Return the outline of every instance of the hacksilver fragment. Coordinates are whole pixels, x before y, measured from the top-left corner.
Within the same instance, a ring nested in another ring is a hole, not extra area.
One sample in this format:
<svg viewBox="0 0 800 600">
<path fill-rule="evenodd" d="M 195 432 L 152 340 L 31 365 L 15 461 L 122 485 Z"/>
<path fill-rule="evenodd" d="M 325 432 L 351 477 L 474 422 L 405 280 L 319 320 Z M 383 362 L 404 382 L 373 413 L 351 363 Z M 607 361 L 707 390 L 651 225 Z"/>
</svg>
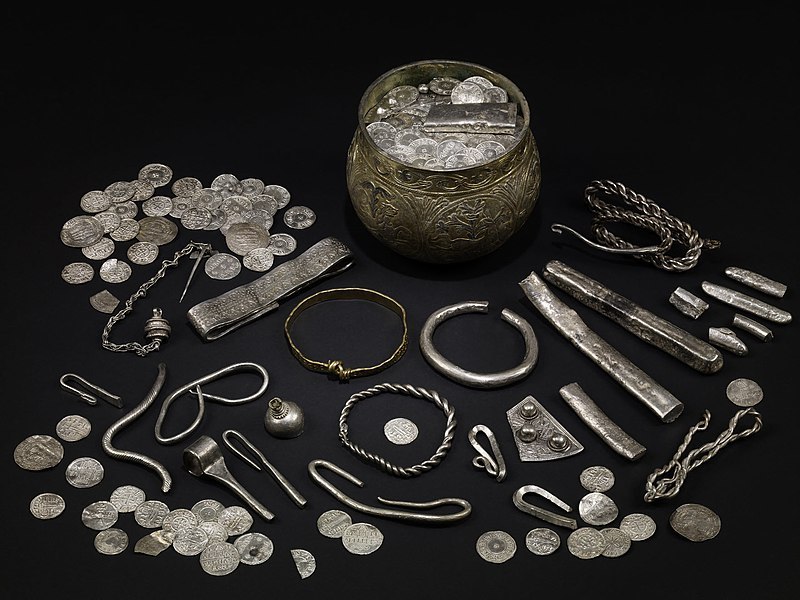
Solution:
<svg viewBox="0 0 800 600">
<path fill-rule="evenodd" d="M 709 341 L 714 344 L 738 356 L 744 356 L 748 354 L 748 349 L 746 345 L 731 329 L 724 327 L 710 327 L 708 331 L 709 335 Z"/>
<path fill-rule="evenodd" d="M 782 298 L 785 294 L 788 288 L 786 284 L 781 283 L 750 270 L 738 267 L 727 267 L 724 272 L 726 276 L 753 289 L 778 298 Z"/>
<path fill-rule="evenodd" d="M 704 292 L 710 296 L 724 303 L 739 309 L 776 323 L 785 324 L 791 322 L 792 318 L 791 314 L 787 311 L 778 308 L 753 297 L 717 284 L 712 283 L 704 280 L 701 285 Z"/>
<path fill-rule="evenodd" d="M 709 304 L 697 296 L 685 289 L 679 286 L 670 294 L 669 302 L 683 314 L 695 320 L 704 313 L 708 308 Z"/>
</svg>

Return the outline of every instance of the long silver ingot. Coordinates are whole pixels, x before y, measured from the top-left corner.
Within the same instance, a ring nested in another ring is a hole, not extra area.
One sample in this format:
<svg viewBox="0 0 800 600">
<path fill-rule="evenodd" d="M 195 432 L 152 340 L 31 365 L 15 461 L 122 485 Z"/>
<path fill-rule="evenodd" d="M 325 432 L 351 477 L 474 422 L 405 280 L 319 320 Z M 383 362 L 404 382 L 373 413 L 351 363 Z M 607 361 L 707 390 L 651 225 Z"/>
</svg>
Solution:
<svg viewBox="0 0 800 600">
<path fill-rule="evenodd" d="M 701 373 L 710 374 L 719 371 L 723 365 L 723 355 L 718 349 L 670 322 L 654 314 L 596 281 L 559 261 L 547 262 L 543 271 L 544 279 L 560 288 L 582 303 L 609 318 L 644 341 L 666 352 Z"/>
<path fill-rule="evenodd" d="M 581 387 L 578 383 L 571 383 L 561 388 L 559 392 L 564 401 L 570 406 L 584 423 L 591 429 L 613 450 L 620 455 L 632 461 L 637 460 L 645 454 L 646 448 L 630 436 L 620 427 L 610 419 Z"/>
<path fill-rule="evenodd" d="M 763 342 L 769 341 L 773 339 L 773 334 L 771 330 L 762 324 L 756 321 L 738 313 L 736 313 L 731 324 L 753 335 Z"/>
<path fill-rule="evenodd" d="M 782 298 L 788 289 L 787 285 L 746 269 L 738 267 L 727 267 L 724 272 L 726 276 L 736 281 L 761 292 L 778 298 Z"/>
<path fill-rule="evenodd" d="M 712 297 L 724 303 L 776 323 L 785 324 L 791 322 L 792 318 L 790 313 L 753 297 L 717 284 L 714 284 L 704 280 L 701 285 L 703 291 Z"/>
<path fill-rule="evenodd" d="M 207 341 L 214 340 L 278 308 L 280 301 L 320 281 L 343 271 L 353 265 L 354 257 L 349 248 L 336 238 L 329 237 L 321 240 L 309 248 L 297 258 L 284 262 L 257 279 L 194 306 L 187 313 L 188 320 L 202 338 Z"/>
<path fill-rule="evenodd" d="M 576 312 L 558 299 L 534 271 L 518 284 L 535 308 L 566 338 L 593 361 L 664 422 L 674 421 L 683 411 L 684 405 L 668 391 L 587 326 Z"/>
</svg>

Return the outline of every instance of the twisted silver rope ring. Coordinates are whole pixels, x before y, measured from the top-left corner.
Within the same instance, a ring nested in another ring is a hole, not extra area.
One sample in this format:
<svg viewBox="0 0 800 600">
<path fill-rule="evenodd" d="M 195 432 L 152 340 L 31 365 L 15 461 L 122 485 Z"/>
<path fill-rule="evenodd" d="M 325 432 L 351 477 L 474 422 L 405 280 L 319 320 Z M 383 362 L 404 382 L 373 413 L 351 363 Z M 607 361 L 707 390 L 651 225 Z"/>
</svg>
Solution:
<svg viewBox="0 0 800 600">
<path fill-rule="evenodd" d="M 441 397 L 437 392 L 403 384 L 382 383 L 374 386 L 352 395 L 343 407 L 339 420 L 339 437 L 343 445 L 364 461 L 373 465 L 388 473 L 400 477 L 408 478 L 417 476 L 433 468 L 441 462 L 451 447 L 456 425 L 455 410 L 446 399 Z M 421 463 L 408 467 L 398 467 L 375 453 L 368 452 L 349 439 L 349 431 L 347 419 L 354 405 L 362 400 L 382 393 L 399 393 L 427 400 L 435 404 L 445 414 L 446 424 L 443 441 L 431 457 Z"/>
</svg>

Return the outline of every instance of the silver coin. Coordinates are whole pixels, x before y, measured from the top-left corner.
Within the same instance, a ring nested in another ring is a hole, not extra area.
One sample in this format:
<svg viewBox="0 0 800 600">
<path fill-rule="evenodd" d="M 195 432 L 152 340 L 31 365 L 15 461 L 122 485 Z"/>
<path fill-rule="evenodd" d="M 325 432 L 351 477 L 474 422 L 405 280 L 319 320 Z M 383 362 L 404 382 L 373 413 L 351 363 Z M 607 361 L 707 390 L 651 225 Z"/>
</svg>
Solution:
<svg viewBox="0 0 800 600">
<path fill-rule="evenodd" d="M 175 196 L 184 197 L 193 197 L 204 189 L 201 181 L 194 177 L 183 177 L 175 180 L 172 184 L 170 189 Z"/>
<path fill-rule="evenodd" d="M 322 513 L 317 520 L 317 527 L 319 532 L 324 536 L 330 538 L 341 538 L 344 532 L 352 523 L 350 515 L 343 511 L 335 509 L 331 509 Z"/>
<path fill-rule="evenodd" d="M 253 516 L 243 507 L 234 505 L 226 507 L 220 511 L 218 518 L 218 522 L 222 524 L 231 536 L 238 535 L 245 533 L 250 529 L 253 523 Z"/>
<path fill-rule="evenodd" d="M 87 258 L 93 260 L 103 260 L 111 256 L 115 249 L 115 244 L 113 240 L 102 236 L 97 242 L 89 246 L 83 247 L 81 249 L 82 254 Z"/>
<path fill-rule="evenodd" d="M 155 500 L 145 500 L 136 507 L 134 511 L 134 518 L 137 524 L 143 527 L 151 529 L 161 528 L 165 517 L 170 511 L 168 505 L 161 501 Z"/>
<path fill-rule="evenodd" d="M 151 182 L 136 179 L 130 182 L 134 188 L 134 193 L 130 200 L 136 202 L 142 202 L 153 196 L 155 192 L 155 188 Z"/>
<path fill-rule="evenodd" d="M 114 258 L 110 258 L 103 262 L 99 269 L 99 275 L 102 280 L 108 283 L 120 283 L 125 281 L 131 276 L 132 270 L 130 266 L 127 262 Z"/>
<path fill-rule="evenodd" d="M 102 223 L 96 216 L 82 215 L 70 218 L 63 224 L 60 233 L 60 238 L 63 244 L 70 247 L 82 248 L 94 244 L 104 235 L 105 231 Z"/>
<path fill-rule="evenodd" d="M 248 565 L 253 565 L 260 564 L 268 560 L 271 556 L 273 552 L 273 544 L 270 538 L 260 533 L 255 532 L 244 534 L 238 537 L 233 543 L 239 553 L 241 562 Z"/>
<path fill-rule="evenodd" d="M 116 309 L 120 302 L 120 300 L 107 290 L 103 289 L 89 298 L 90 305 L 97 311 L 107 314 L 112 314 Z"/>
<path fill-rule="evenodd" d="M 505 153 L 507 148 L 499 142 L 492 140 L 486 140 L 478 143 L 476 147 L 483 155 L 488 160 L 492 160 Z"/>
<path fill-rule="evenodd" d="M 631 543 L 631 539 L 625 532 L 618 528 L 614 527 L 600 529 L 600 532 L 604 538 L 606 545 L 602 552 L 602 556 L 611 558 L 615 558 L 624 555 L 630 549 Z"/>
<path fill-rule="evenodd" d="M 92 190 L 83 195 L 80 201 L 80 205 L 81 209 L 88 213 L 98 213 L 106 210 L 112 205 L 112 199 L 106 192 L 99 190 Z"/>
<path fill-rule="evenodd" d="M 212 180 L 210 187 L 222 193 L 223 197 L 241 194 L 241 186 L 239 178 L 232 174 L 220 174 Z"/>
<path fill-rule="evenodd" d="M 284 223 L 289 227 L 293 229 L 305 229 L 313 225 L 316 219 L 315 213 L 309 208 L 305 206 L 295 206 L 286 210 L 283 217 Z"/>
<path fill-rule="evenodd" d="M 157 163 L 150 163 L 141 168 L 138 174 L 138 179 L 151 183 L 155 188 L 163 186 L 170 182 L 173 176 L 173 172 L 171 168 L 163 164 Z"/>
<path fill-rule="evenodd" d="M 481 89 L 485 90 L 495 86 L 491 81 L 486 78 L 482 76 L 472 76 L 464 79 L 463 82 L 466 83 L 472 83 L 478 85 Z"/>
<path fill-rule="evenodd" d="M 169 215 L 173 207 L 173 200 L 167 196 L 161 195 L 156 195 L 143 202 L 142 207 L 142 212 L 147 216 L 155 217 L 156 216 L 165 216 Z"/>
<path fill-rule="evenodd" d="M 240 260 L 236 256 L 226 253 L 219 252 L 207 258 L 204 268 L 206 274 L 211 278 L 217 280 L 228 280 L 237 276 L 241 271 L 242 266 Z"/>
<path fill-rule="evenodd" d="M 108 185 L 104 190 L 111 198 L 113 203 L 119 203 L 129 201 L 134 196 L 136 189 L 131 183 L 130 181 L 117 181 Z"/>
<path fill-rule="evenodd" d="M 134 552 L 146 554 L 152 556 L 156 556 L 171 546 L 175 536 L 174 532 L 162 530 L 158 530 L 144 536 L 138 540 L 134 548 Z"/>
<path fill-rule="evenodd" d="M 185 211 L 194 206 L 192 198 L 184 197 L 173 197 L 172 200 L 172 207 L 168 215 L 174 218 L 180 219 Z"/>
<path fill-rule="evenodd" d="M 452 91 L 461 81 L 458 79 L 450 77 L 434 77 L 428 84 L 428 89 L 432 92 L 439 95 L 448 96 L 452 93 Z"/>
<path fill-rule="evenodd" d="M 272 196 L 263 193 L 252 197 L 251 202 L 253 210 L 263 210 L 271 216 L 275 215 L 279 209 L 277 200 Z"/>
<path fill-rule="evenodd" d="M 232 543 L 226 542 L 216 542 L 207 546 L 200 554 L 200 564 L 203 570 L 210 575 L 219 576 L 223 576 L 231 573 L 237 568 L 240 563 L 240 555 L 237 549 Z"/>
<path fill-rule="evenodd" d="M 268 232 L 262 226 L 247 222 L 233 223 L 227 230 L 225 234 L 225 239 L 227 247 L 236 255 L 243 256 L 255 248 L 265 248 L 268 246 L 270 237 Z"/>
<path fill-rule="evenodd" d="M 261 179 L 257 178 L 246 178 L 240 180 L 241 190 L 241 194 L 250 197 L 258 196 L 263 193 L 265 185 Z"/>
<path fill-rule="evenodd" d="M 583 470 L 579 476 L 581 485 L 588 491 L 593 492 L 604 492 L 610 490 L 613 486 L 615 482 L 615 476 L 611 470 L 603 466 L 590 466 Z"/>
<path fill-rule="evenodd" d="M 91 424 L 89 420 L 80 415 L 67 415 L 60 420 L 56 425 L 55 430 L 58 437 L 63 440 L 69 442 L 73 442 L 78 441 L 87 437 L 91 431 Z"/>
<path fill-rule="evenodd" d="M 145 265 L 154 262 L 159 253 L 159 249 L 157 245 L 151 242 L 143 242 L 139 241 L 132 244 L 127 251 L 127 258 L 133 263 L 139 265 Z"/>
<path fill-rule="evenodd" d="M 381 531 L 374 525 L 367 523 L 360 522 L 351 524 L 343 531 L 341 539 L 343 545 L 348 552 L 359 555 L 365 555 L 370 554 L 378 549 L 382 545 L 384 537 Z"/>
<path fill-rule="evenodd" d="M 258 225 L 268 232 L 273 227 L 273 217 L 267 210 L 254 208 L 242 214 L 242 216 L 246 222 L 252 223 Z"/>
<path fill-rule="evenodd" d="M 65 475 L 67 482 L 74 487 L 79 488 L 90 488 L 100 483 L 104 476 L 104 467 L 98 460 L 92 457 L 79 457 L 71 462 L 66 468 Z"/>
<path fill-rule="evenodd" d="M 627 534 L 632 541 L 642 541 L 652 537 L 656 530 L 656 523 L 650 516 L 642 513 L 632 513 L 623 517 L 620 522 L 619 528 Z"/>
<path fill-rule="evenodd" d="M 178 531 L 177 532 L 173 541 L 173 547 L 177 553 L 186 556 L 195 556 L 201 553 L 209 544 L 209 540 L 207 532 L 199 526 L 190 526 Z"/>
<path fill-rule="evenodd" d="M 384 426 L 384 433 L 386 438 L 391 442 L 397 445 L 405 445 L 414 441 L 418 435 L 418 426 L 407 418 L 397 417 L 386 422 Z"/>
<path fill-rule="evenodd" d="M 707 541 L 715 537 L 721 531 L 721 521 L 718 515 L 710 509 L 702 505 L 694 503 L 687 503 L 678 507 L 671 515 L 669 521 L 673 530 L 688 540 L 695 542 Z"/>
<path fill-rule="evenodd" d="M 70 284 L 76 285 L 86 283 L 93 279 L 95 272 L 94 268 L 90 264 L 83 262 L 74 262 L 66 265 L 61 272 L 61 276 L 63 280 Z"/>
<path fill-rule="evenodd" d="M 197 517 L 199 522 L 217 521 L 220 513 L 224 508 L 224 505 L 219 501 L 212 499 L 203 499 L 194 504 L 190 509 Z"/>
<path fill-rule="evenodd" d="M 109 211 L 104 211 L 93 215 L 102 225 L 104 234 L 108 234 L 117 229 L 121 223 L 121 218 L 116 213 Z"/>
<path fill-rule="evenodd" d="M 229 535 L 227 529 L 221 524 L 216 521 L 203 521 L 198 526 L 205 531 L 208 537 L 208 542 L 209 544 L 220 541 L 227 541 Z"/>
<path fill-rule="evenodd" d="M 571 532 L 567 539 L 567 547 L 570 553 L 579 558 L 584 559 L 590 559 L 600 556 L 605 548 L 606 542 L 605 538 L 599 530 L 589 527 L 581 527 Z"/>
<path fill-rule="evenodd" d="M 601 492 L 591 492 L 582 497 L 579 503 L 579 513 L 582 519 L 589 525 L 606 525 L 612 522 L 618 515 L 618 508 L 614 501 L 608 496 Z"/>
<path fill-rule="evenodd" d="M 463 81 L 454 87 L 450 95 L 453 104 L 484 103 L 484 96 L 482 87 L 474 83 Z"/>
<path fill-rule="evenodd" d="M 726 388 L 726 394 L 729 400 L 734 404 L 741 407 L 750 407 L 759 403 L 763 398 L 763 391 L 760 385 L 756 382 L 750 379 L 744 378 L 738 378 L 731 381 Z"/>
<path fill-rule="evenodd" d="M 491 103 L 504 103 L 508 102 L 508 97 L 507 93 L 504 89 L 497 86 L 493 86 L 483 90 L 484 101 Z"/>
<path fill-rule="evenodd" d="M 31 513 L 36 519 L 47 520 L 58 517 L 62 513 L 65 508 L 65 502 L 62 496 L 55 493 L 40 493 L 31 500 L 29 507 Z"/>
<path fill-rule="evenodd" d="M 276 200 L 279 209 L 286 207 L 289 203 L 291 198 L 290 192 L 284 186 L 273 184 L 265 185 L 263 193 L 272 197 Z"/>
<path fill-rule="evenodd" d="M 134 219 L 138 213 L 139 209 L 138 205 L 132 201 L 126 201 L 113 204 L 109 211 L 118 215 L 121 220 L 130 219 Z"/>
<path fill-rule="evenodd" d="M 95 537 L 94 542 L 94 546 L 99 553 L 106 555 L 116 555 L 121 553 L 127 548 L 129 541 L 127 533 L 121 529 L 117 528 L 110 528 L 98 532 Z"/>
<path fill-rule="evenodd" d="M 59 464 L 64 455 L 64 447 L 57 439 L 48 435 L 39 434 L 29 436 L 20 442 L 15 448 L 13 455 L 15 462 L 20 468 L 31 471 L 39 471 L 52 468 Z"/>
<path fill-rule="evenodd" d="M 271 268 L 274 262 L 274 256 L 268 248 L 254 248 L 247 253 L 242 259 L 242 264 L 250 270 L 258 272 L 266 272 Z"/>
<path fill-rule="evenodd" d="M 484 532 L 478 539 L 476 543 L 476 549 L 479 556 L 488 562 L 495 563 L 501 563 L 505 562 L 514 556 L 517 548 L 516 543 L 512 536 L 504 531 L 497 530 Z"/>
<path fill-rule="evenodd" d="M 212 214 L 208 209 L 202 208 L 190 207 L 181 215 L 180 220 L 183 227 L 189 230 L 200 230 L 205 228 L 212 220 Z"/>
<path fill-rule="evenodd" d="M 165 217 L 145 217 L 138 221 L 139 229 L 136 237 L 139 241 L 150 242 L 159 245 L 164 245 L 174 240 L 178 233 L 178 226 L 172 221 Z"/>
<path fill-rule="evenodd" d="M 294 237 L 285 233 L 276 233 L 270 235 L 270 242 L 267 247 L 274 256 L 282 256 L 290 254 L 296 249 L 297 243 Z"/>
<path fill-rule="evenodd" d="M 110 500 L 120 513 L 126 513 L 135 512 L 136 508 L 146 500 L 146 494 L 141 488 L 131 485 L 124 485 L 118 487 L 111 493 Z"/>
<path fill-rule="evenodd" d="M 83 509 L 81 516 L 82 523 L 87 527 L 94 530 L 104 530 L 110 528 L 117 522 L 119 514 L 116 508 L 111 502 L 104 500 L 100 500 L 90 504 Z"/>
<path fill-rule="evenodd" d="M 223 197 L 220 191 L 211 188 L 203 188 L 191 195 L 186 195 L 183 197 L 190 198 L 191 205 L 197 208 L 204 208 L 210 211 L 214 211 L 220 207 L 223 201 Z"/>
<path fill-rule="evenodd" d="M 178 508 L 169 511 L 163 518 L 162 527 L 164 529 L 177 533 L 190 527 L 194 527 L 198 525 L 197 515 L 188 509 L 182 508 Z"/>
<path fill-rule="evenodd" d="M 557 550 L 561 542 L 560 537 L 556 532 L 551 529 L 542 527 L 530 530 L 526 536 L 526 546 L 528 550 L 534 554 L 542 556 L 551 554 Z"/>
<path fill-rule="evenodd" d="M 305 579 L 313 574 L 316 568 L 316 561 L 314 556 L 308 551 L 304 549 L 291 549 L 290 552 L 301 579 Z"/>
<path fill-rule="evenodd" d="M 109 233 L 109 237 L 114 240 L 119 242 L 132 240 L 138 236 L 140 229 L 140 221 L 138 221 L 133 218 L 121 218 L 118 226 L 114 230 Z"/>
</svg>

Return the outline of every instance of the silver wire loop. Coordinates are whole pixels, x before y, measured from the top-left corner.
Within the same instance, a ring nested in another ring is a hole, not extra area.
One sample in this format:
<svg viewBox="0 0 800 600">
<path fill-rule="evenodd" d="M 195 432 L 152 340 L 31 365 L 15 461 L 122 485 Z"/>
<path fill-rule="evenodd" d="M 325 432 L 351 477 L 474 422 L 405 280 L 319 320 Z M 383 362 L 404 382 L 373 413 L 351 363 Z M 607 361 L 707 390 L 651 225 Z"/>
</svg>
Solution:
<svg viewBox="0 0 800 600">
<path fill-rule="evenodd" d="M 120 409 L 123 405 L 121 397 L 114 394 L 76 374 L 72 373 L 66 373 L 59 378 L 60 384 L 63 389 L 76 395 L 82 400 L 90 405 L 96 405 L 98 402 L 98 397 Z M 74 381 L 80 384 L 85 389 L 81 389 L 67 382 Z"/>
<path fill-rule="evenodd" d="M 485 470 L 489 475 L 495 478 L 498 482 L 502 482 L 506 477 L 507 473 L 506 469 L 506 465 L 498 444 L 497 440 L 492 430 L 488 427 L 479 423 L 471 429 L 468 434 L 468 438 L 471 444 L 478 454 L 471 462 L 477 468 Z M 479 432 L 484 434 L 489 441 L 491 454 L 485 450 L 477 439 L 477 435 Z"/>
<path fill-rule="evenodd" d="M 573 530 L 577 529 L 577 521 L 571 518 L 562 516 L 524 501 L 524 496 L 529 493 L 533 493 L 542 497 L 548 500 L 566 512 L 571 512 L 572 508 L 567 504 L 551 493 L 541 487 L 534 485 L 526 485 L 517 489 L 514 493 L 512 499 L 515 506 L 522 511 L 540 519 L 555 525 L 566 527 Z"/>
</svg>

